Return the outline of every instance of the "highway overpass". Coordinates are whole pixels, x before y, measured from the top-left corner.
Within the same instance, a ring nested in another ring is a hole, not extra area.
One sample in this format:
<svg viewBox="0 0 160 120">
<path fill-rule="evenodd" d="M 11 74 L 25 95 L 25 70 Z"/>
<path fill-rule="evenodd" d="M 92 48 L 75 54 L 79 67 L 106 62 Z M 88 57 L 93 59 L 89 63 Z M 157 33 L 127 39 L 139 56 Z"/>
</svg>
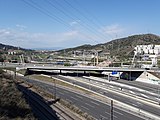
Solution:
<svg viewBox="0 0 160 120">
<path fill-rule="evenodd" d="M 46 73 L 50 74 L 54 73 L 59 74 L 65 74 L 63 73 L 68 74 L 66 73 L 70 74 L 73 73 L 77 75 L 77 76 L 80 75 L 95 75 L 104 76 L 103 72 L 111 72 L 112 75 L 112 71 L 113 72 L 117 74 L 119 74 L 119 72 L 124 72 L 119 76 L 122 78 L 130 80 L 134 80 L 141 75 L 144 71 L 148 71 L 153 72 L 153 70 L 140 69 L 136 68 L 128 68 L 112 67 L 93 67 L 95 66 L 91 67 L 89 66 L 81 67 L 61 67 L 49 66 L 51 67 L 47 66 L 48 67 L 44 66 L 34 66 L 30 67 L 26 67 L 27 70 L 27 74 L 48 74 Z M 108 75 L 106 76 L 111 76 L 109 75 Z"/>
</svg>

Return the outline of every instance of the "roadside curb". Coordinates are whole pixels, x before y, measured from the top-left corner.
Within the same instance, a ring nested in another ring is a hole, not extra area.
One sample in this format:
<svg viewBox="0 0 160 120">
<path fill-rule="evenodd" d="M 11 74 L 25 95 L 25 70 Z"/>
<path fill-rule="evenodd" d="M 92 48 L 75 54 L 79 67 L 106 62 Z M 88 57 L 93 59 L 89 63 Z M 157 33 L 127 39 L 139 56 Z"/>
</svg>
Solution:
<svg viewBox="0 0 160 120">
<path fill-rule="evenodd" d="M 93 92 L 93 93 L 98 95 L 102 97 L 104 97 L 108 99 L 113 100 L 116 104 L 117 102 L 116 106 L 118 103 L 121 109 L 123 105 L 123 109 L 130 108 L 129 111 L 133 111 L 131 112 L 138 113 L 136 114 L 152 120 L 160 120 L 160 117 L 154 114 L 148 112 L 144 110 L 141 110 L 137 108 L 130 105 L 128 105 L 117 100 L 111 98 L 103 95 L 95 92 L 91 90 L 81 87 L 82 86 L 75 85 L 75 86 L 80 88 L 83 89 L 84 89 L 88 91 Z M 69 84 L 73 85 L 73 84 L 57 78 L 53 78 L 64 82 L 65 82 Z"/>
</svg>

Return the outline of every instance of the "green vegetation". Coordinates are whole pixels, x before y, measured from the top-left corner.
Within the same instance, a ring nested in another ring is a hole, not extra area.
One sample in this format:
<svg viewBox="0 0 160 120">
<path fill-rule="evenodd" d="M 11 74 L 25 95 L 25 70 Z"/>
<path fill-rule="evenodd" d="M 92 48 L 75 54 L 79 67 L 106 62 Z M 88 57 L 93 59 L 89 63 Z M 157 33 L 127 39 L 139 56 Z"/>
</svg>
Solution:
<svg viewBox="0 0 160 120">
<path fill-rule="evenodd" d="M 87 94 L 87 93 L 90 93 L 91 94 L 89 91 L 85 90 L 83 88 L 80 88 L 62 81 L 56 80 L 50 77 L 42 76 L 42 75 L 30 75 L 29 78 L 31 78 L 31 79 L 37 79 L 37 80 L 41 80 L 41 81 L 48 81 L 48 82 L 52 82 L 54 84 L 54 81 L 58 85 L 64 86 L 69 88 L 72 88 L 76 90 L 77 89 L 77 90 L 80 90 L 84 92 Z M 27 77 L 27 76 L 26 77 Z M 54 80 L 55 80 L 55 81 Z"/>
<path fill-rule="evenodd" d="M 60 103 L 73 111 L 78 114 L 85 118 L 87 120 L 94 120 L 94 118 L 85 112 L 84 112 L 76 106 L 71 103 L 66 101 L 62 99 L 60 99 L 59 103 L 60 101 Z"/>
<path fill-rule="evenodd" d="M 158 67 L 160 67 L 160 59 L 157 63 Z"/>
<path fill-rule="evenodd" d="M 158 44 L 159 46 L 160 42 L 160 37 L 156 35 L 152 34 L 143 34 L 139 35 L 135 35 L 124 38 L 116 39 L 109 42 L 103 44 L 91 45 L 84 45 L 73 48 L 72 48 L 65 49 L 58 51 L 61 55 L 65 50 L 66 54 L 67 52 L 70 53 L 77 50 L 77 51 L 81 51 L 86 50 L 86 51 L 91 50 L 91 51 L 96 50 L 101 50 L 101 53 L 100 51 L 99 55 L 106 52 L 110 52 L 110 56 L 114 56 L 119 57 L 117 58 L 121 61 L 128 60 L 128 58 L 132 58 L 134 53 L 133 50 L 134 52 L 134 47 L 137 45 L 143 45 L 154 44 Z"/>
<path fill-rule="evenodd" d="M 25 75 L 26 71 L 26 69 L 22 69 L 16 72 L 24 75 Z"/>
<path fill-rule="evenodd" d="M 78 61 L 81 61 L 85 58 L 82 58 L 83 54 L 87 56 L 88 55 L 93 55 L 95 51 L 95 49 L 98 53 L 99 58 L 99 62 L 107 60 L 110 61 L 114 62 L 127 61 L 131 61 L 131 57 L 132 59 L 134 54 L 134 49 L 136 45 L 142 45 L 155 44 L 160 45 L 160 37 L 156 35 L 152 34 L 143 34 L 139 35 L 135 35 L 123 38 L 116 39 L 105 43 L 104 44 L 90 45 L 87 44 L 72 48 L 63 49 L 58 51 L 37 51 L 24 49 L 17 47 L 10 46 L 6 45 L 0 44 L 0 64 L 3 64 L 3 62 L 20 62 L 18 63 L 24 62 L 37 61 L 42 63 L 47 62 L 55 62 L 61 60 L 62 60 L 65 62 L 74 56 L 72 55 L 76 53 L 74 52 L 77 51 L 77 54 L 75 59 Z M 93 58 L 91 61 L 91 57 L 86 57 L 86 61 L 93 62 Z M 71 66 L 68 63 L 64 65 L 67 66 Z M 22 59 L 23 57 L 23 61 Z"/>
<path fill-rule="evenodd" d="M 64 63 L 64 66 L 73 66 L 69 63 Z"/>
<path fill-rule="evenodd" d="M 85 112 L 84 112 L 76 106 L 69 102 L 63 99 L 60 99 L 59 103 L 64 106 L 65 106 L 69 109 L 83 117 L 88 120 L 94 120 L 94 118 Z M 78 91 L 81 92 L 79 91 L 84 92 L 86 93 L 84 94 L 93 95 L 92 93 L 88 91 L 81 88 L 76 87 L 67 83 L 61 81 L 55 80 L 55 82 L 57 85 L 61 85 L 69 88 L 74 89 L 74 91 L 80 90 Z M 44 81 L 53 82 L 54 85 L 54 79 L 52 78 L 40 75 L 33 75 L 29 76 L 30 78 L 35 79 L 36 79 Z M 40 87 L 36 86 L 33 85 L 34 88 L 40 92 L 40 94 L 43 94 L 43 96 L 50 97 L 50 98 L 54 97 L 54 95 L 49 93 L 46 91 L 41 89 Z"/>
</svg>

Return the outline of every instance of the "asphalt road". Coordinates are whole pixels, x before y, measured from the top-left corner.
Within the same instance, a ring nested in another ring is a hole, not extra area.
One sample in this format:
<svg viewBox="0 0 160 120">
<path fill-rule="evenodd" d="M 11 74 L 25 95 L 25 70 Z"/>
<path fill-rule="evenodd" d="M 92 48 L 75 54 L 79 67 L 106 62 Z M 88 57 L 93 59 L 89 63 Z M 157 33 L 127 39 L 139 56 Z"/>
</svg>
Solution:
<svg viewBox="0 0 160 120">
<path fill-rule="evenodd" d="M 136 87 L 140 85 L 137 85 L 136 84 L 135 82 L 131 84 L 127 84 L 131 81 L 119 80 L 107 82 L 108 80 L 104 78 L 99 78 L 104 80 L 102 81 L 95 80 L 89 77 L 90 78 L 85 78 L 87 77 L 83 78 L 82 76 L 82 80 L 84 79 L 85 81 L 93 84 L 102 85 L 108 87 L 109 87 L 116 90 L 120 90 L 121 87 L 123 90 L 123 92 L 131 94 L 142 97 L 148 99 L 152 100 L 158 103 L 159 102 L 158 97 L 159 97 L 158 90 L 157 93 L 155 93 L 145 89 L 141 89 L 145 86 L 141 85 L 144 83 L 136 83 L 138 84 L 140 84 L 142 87 Z M 124 84 L 122 85 L 114 84 L 113 82 L 117 83 Z M 151 87 L 144 87 L 149 89 Z M 106 81 L 106 82 L 103 81 L 107 80 Z M 152 84 L 151 86 L 153 86 Z M 157 90 L 159 89 L 155 89 Z M 126 85 L 128 86 L 125 86 Z M 133 88 L 134 87 L 136 88 Z M 142 90 L 139 90 L 140 89 Z"/>
<path fill-rule="evenodd" d="M 74 84 L 81 86 L 85 88 L 87 88 L 96 92 L 102 94 L 106 96 L 114 99 L 127 104 L 133 106 L 142 110 L 144 110 L 151 113 L 156 115 L 159 116 L 160 116 L 160 109 L 159 109 L 156 107 L 154 107 L 143 102 L 141 102 L 137 100 L 132 99 L 128 97 L 123 96 L 119 94 L 117 94 L 107 91 L 104 91 L 103 89 L 91 86 L 90 84 L 90 86 L 86 84 L 76 81 L 74 81 Z M 59 76 L 57 77 L 59 78 L 69 82 L 73 83 L 73 80 L 70 80 L 70 79 Z M 103 93 L 105 92 L 105 94 Z"/>
<path fill-rule="evenodd" d="M 110 106 L 106 104 L 100 102 L 87 97 L 83 95 L 81 95 L 71 91 L 69 91 L 65 89 L 57 87 L 56 90 L 57 97 L 59 97 L 68 101 L 77 106 L 83 111 L 93 116 L 94 118 L 104 120 L 109 120 L 110 118 Z M 143 120 L 143 119 L 129 113 L 123 111 L 116 108 L 114 108 L 114 117 L 113 115 L 114 120 Z M 55 91 L 54 86 L 37 81 L 31 80 L 27 80 L 27 81 L 40 87 L 54 94 Z"/>
<path fill-rule="evenodd" d="M 158 91 L 159 88 L 160 90 L 160 86 L 146 83 L 138 82 L 139 81 L 134 81 L 120 80 L 116 80 L 115 82 L 121 83 L 133 86 L 139 88 L 143 89 L 147 91 L 154 92 L 152 93 L 157 93 Z"/>
</svg>

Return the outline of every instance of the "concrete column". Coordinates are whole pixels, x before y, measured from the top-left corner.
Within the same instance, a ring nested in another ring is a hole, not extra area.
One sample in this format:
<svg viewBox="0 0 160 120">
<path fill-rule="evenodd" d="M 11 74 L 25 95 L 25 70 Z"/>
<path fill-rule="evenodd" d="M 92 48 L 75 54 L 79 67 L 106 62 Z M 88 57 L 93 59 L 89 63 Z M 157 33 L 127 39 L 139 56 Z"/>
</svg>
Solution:
<svg viewBox="0 0 160 120">
<path fill-rule="evenodd" d="M 130 75 L 132 75 L 130 70 L 129 77 L 130 82 L 132 80 L 132 76 Z"/>
<path fill-rule="evenodd" d="M 119 73 L 119 80 L 120 78 L 120 71 Z"/>
<path fill-rule="evenodd" d="M 110 73 L 108 73 L 108 79 L 110 82 Z"/>
</svg>

